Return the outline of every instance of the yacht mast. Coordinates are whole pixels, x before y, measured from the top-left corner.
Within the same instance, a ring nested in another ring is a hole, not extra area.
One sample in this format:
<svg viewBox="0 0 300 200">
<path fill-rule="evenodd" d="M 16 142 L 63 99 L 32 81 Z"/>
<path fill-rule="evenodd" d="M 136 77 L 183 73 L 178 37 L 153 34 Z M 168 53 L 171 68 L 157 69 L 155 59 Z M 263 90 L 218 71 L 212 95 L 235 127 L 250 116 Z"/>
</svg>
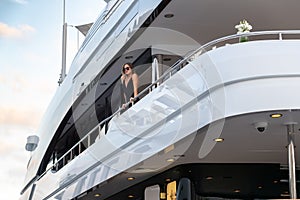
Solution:
<svg viewBox="0 0 300 200">
<path fill-rule="evenodd" d="M 65 21 L 65 0 L 63 0 L 63 28 L 62 45 L 62 65 L 60 77 L 58 82 L 59 84 L 60 85 L 64 80 L 66 76 L 66 53 L 67 37 L 66 39 L 67 35 L 67 23 Z"/>
</svg>

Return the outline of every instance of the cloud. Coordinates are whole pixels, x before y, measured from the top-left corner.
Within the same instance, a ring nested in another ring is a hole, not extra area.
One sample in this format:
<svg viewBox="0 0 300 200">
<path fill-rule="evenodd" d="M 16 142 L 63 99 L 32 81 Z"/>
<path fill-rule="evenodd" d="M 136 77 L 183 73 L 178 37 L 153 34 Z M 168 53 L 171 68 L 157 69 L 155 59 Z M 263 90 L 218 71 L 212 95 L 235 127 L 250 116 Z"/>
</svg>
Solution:
<svg viewBox="0 0 300 200">
<path fill-rule="evenodd" d="M 29 2 L 25 0 L 13 0 L 13 2 L 15 2 L 19 4 L 27 4 Z"/>
<path fill-rule="evenodd" d="M 15 106 L 17 107 L 6 107 L 0 106 L 0 114 L 1 112 L 0 119 L 0 125 L 14 125 L 30 127 L 37 127 L 38 124 L 42 115 L 42 113 L 38 111 L 36 111 L 30 108 L 22 108 Z"/>
<path fill-rule="evenodd" d="M 1 94 L 0 105 L 0 126 L 5 124 L 14 125 L 18 124 L 22 125 L 27 125 L 31 127 L 35 127 L 40 120 L 41 117 L 54 94 L 57 87 L 56 83 L 49 83 L 50 81 L 46 78 L 42 77 L 36 80 L 29 76 L 24 75 L 19 72 L 9 72 L 0 74 L 0 90 Z M 28 119 L 32 116 L 33 118 L 32 120 Z"/>
<path fill-rule="evenodd" d="M 0 179 L 5 180 L 5 184 L 4 182 L 0 184 L 0 189 L 1 197 L 0 199 L 19 199 L 20 197 L 19 193 L 23 187 L 23 181 L 25 176 L 27 163 L 29 158 L 29 153 L 25 151 L 26 138 L 29 132 L 30 131 L 23 127 L 16 128 L 11 126 L 1 127 L 0 125 L 0 131 L 3 133 L 0 133 L 1 138 L 0 145 L 0 162 L 2 165 L 0 175 Z"/>
<path fill-rule="evenodd" d="M 44 57 L 40 56 L 40 55 L 33 52 L 25 52 L 25 56 L 24 56 L 26 60 L 30 62 L 31 63 L 42 63 L 45 59 Z"/>
<path fill-rule="evenodd" d="M 34 132 L 32 128 L 16 126 L 12 125 L 0 125 L 0 138 L 1 136 L 0 145 L 0 155 L 1 159 L 7 159 L 22 160 L 22 158 L 25 152 L 26 152 L 24 147 L 27 140 L 28 135 L 32 135 Z"/>
<path fill-rule="evenodd" d="M 0 74 L 0 86 L 4 87 L 8 90 L 9 90 L 11 94 L 20 95 L 24 95 L 25 92 L 27 95 L 35 93 L 44 95 L 48 96 L 52 96 L 57 86 L 56 84 L 46 79 L 37 79 L 34 81 L 31 80 L 32 77 L 30 77 L 23 75 L 19 72 L 9 72 L 7 76 Z M 37 57 L 33 59 L 40 59 Z M 2 91 L 2 95 L 4 95 L 3 93 Z M 27 97 L 22 97 L 25 98 Z"/>
<path fill-rule="evenodd" d="M 3 84 L 7 84 L 7 82 L 5 76 L 0 74 L 0 85 Z"/>
<path fill-rule="evenodd" d="M 2 156 L 12 152 L 16 149 L 16 145 L 14 144 L 8 143 L 4 141 L 0 141 L 0 155 Z"/>
<path fill-rule="evenodd" d="M 15 93 L 20 93 L 26 91 L 30 86 L 30 84 L 28 80 L 23 76 L 19 73 L 16 73 L 8 76 L 0 75 L 0 83 L 1 85 L 6 87 L 7 88 L 11 91 Z"/>
<path fill-rule="evenodd" d="M 0 39 L 1 37 L 3 38 L 20 39 L 21 39 L 27 36 L 28 34 L 36 32 L 34 31 L 36 30 L 32 27 L 28 25 L 24 24 L 17 27 L 11 27 L 8 25 L 4 23 L 0 22 Z"/>
</svg>

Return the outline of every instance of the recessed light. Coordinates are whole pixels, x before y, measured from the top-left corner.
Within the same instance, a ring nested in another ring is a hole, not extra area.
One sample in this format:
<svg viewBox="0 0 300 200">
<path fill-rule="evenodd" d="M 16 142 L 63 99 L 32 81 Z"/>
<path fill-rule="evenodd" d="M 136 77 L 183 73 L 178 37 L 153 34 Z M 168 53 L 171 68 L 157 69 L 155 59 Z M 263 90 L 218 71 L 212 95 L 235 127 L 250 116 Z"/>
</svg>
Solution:
<svg viewBox="0 0 300 200">
<path fill-rule="evenodd" d="M 128 195 L 128 198 L 134 198 L 134 195 Z"/>
<path fill-rule="evenodd" d="M 101 195 L 102 194 L 98 194 L 98 193 L 93 196 L 95 197 L 100 197 Z"/>
<path fill-rule="evenodd" d="M 225 140 L 222 138 L 215 138 L 214 141 L 217 142 L 223 142 Z"/>
<path fill-rule="evenodd" d="M 212 176 L 208 176 L 207 178 L 206 176 L 206 180 L 212 180 L 214 178 Z"/>
<path fill-rule="evenodd" d="M 170 178 L 166 178 L 165 180 L 166 182 L 170 182 L 172 180 Z"/>
<path fill-rule="evenodd" d="M 134 173 L 147 173 L 155 171 L 155 169 L 147 168 L 138 168 L 132 171 Z"/>
<path fill-rule="evenodd" d="M 165 192 L 161 192 L 160 195 L 160 199 L 166 199 L 166 193 Z"/>
<path fill-rule="evenodd" d="M 166 18 L 170 18 L 174 17 L 174 14 L 170 13 L 166 14 L 163 16 Z"/>
<path fill-rule="evenodd" d="M 288 191 L 285 191 L 279 195 L 283 196 L 281 197 L 289 197 L 290 195 Z"/>
<path fill-rule="evenodd" d="M 134 177 L 128 177 L 127 180 L 131 181 L 135 179 Z"/>
<path fill-rule="evenodd" d="M 275 183 L 275 184 L 279 182 L 276 180 L 274 180 L 273 183 Z"/>
<path fill-rule="evenodd" d="M 289 197 L 291 195 L 287 194 L 280 194 L 281 197 Z"/>
<path fill-rule="evenodd" d="M 258 186 L 258 189 L 262 189 L 263 187 L 262 186 Z"/>
<path fill-rule="evenodd" d="M 176 160 L 174 158 L 170 158 L 165 161 L 169 162 L 174 162 Z"/>
<path fill-rule="evenodd" d="M 240 193 L 240 190 L 239 189 L 235 189 L 234 192 L 236 193 Z"/>
<path fill-rule="evenodd" d="M 269 116 L 272 118 L 278 118 L 282 117 L 282 114 L 280 113 L 274 113 Z"/>
</svg>

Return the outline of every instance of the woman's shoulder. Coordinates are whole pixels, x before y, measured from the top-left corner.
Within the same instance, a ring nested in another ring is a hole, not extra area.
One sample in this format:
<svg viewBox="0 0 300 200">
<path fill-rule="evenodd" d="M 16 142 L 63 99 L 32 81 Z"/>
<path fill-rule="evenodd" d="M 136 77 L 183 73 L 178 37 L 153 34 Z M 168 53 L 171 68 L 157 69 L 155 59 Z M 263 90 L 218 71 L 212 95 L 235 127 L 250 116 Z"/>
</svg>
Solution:
<svg viewBox="0 0 300 200">
<path fill-rule="evenodd" d="M 132 76 L 132 78 L 138 78 L 138 75 L 135 73 L 133 73 Z"/>
<path fill-rule="evenodd" d="M 122 82 L 125 78 L 125 75 L 123 74 L 120 79 L 121 79 Z"/>
</svg>

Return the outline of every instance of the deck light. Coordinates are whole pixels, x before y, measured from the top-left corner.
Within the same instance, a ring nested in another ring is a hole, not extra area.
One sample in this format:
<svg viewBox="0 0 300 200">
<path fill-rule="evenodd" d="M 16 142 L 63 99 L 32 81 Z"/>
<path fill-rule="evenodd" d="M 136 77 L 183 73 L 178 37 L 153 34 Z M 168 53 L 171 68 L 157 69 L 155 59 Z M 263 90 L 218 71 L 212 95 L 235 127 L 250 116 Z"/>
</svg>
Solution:
<svg viewBox="0 0 300 200">
<path fill-rule="evenodd" d="M 281 194 L 279 195 L 282 197 L 289 197 L 290 195 L 288 191 L 285 191 Z"/>
<path fill-rule="evenodd" d="M 128 177 L 127 180 L 131 181 L 135 179 L 134 177 Z"/>
<path fill-rule="evenodd" d="M 166 199 L 166 193 L 165 192 L 161 192 L 160 195 L 160 199 Z"/>
<path fill-rule="evenodd" d="M 282 117 L 282 114 L 280 113 L 274 113 L 269 116 L 272 118 L 278 118 Z"/>
<path fill-rule="evenodd" d="M 224 140 L 224 138 L 215 138 L 214 141 L 217 142 L 223 142 Z"/>
<path fill-rule="evenodd" d="M 176 160 L 174 158 L 170 158 L 165 161 L 169 162 L 174 162 Z"/>
</svg>

